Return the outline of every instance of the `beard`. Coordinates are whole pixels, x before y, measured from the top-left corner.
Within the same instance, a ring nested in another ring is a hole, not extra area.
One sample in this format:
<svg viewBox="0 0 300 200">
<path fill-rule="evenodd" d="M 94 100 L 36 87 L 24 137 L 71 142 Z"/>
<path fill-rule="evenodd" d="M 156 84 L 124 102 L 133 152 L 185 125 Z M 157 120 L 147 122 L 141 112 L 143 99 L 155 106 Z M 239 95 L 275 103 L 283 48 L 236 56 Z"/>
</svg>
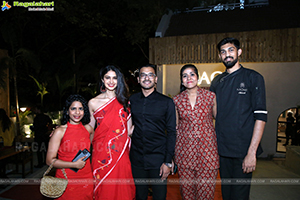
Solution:
<svg viewBox="0 0 300 200">
<path fill-rule="evenodd" d="M 228 62 L 224 61 L 229 57 L 227 57 L 222 61 L 226 68 L 229 69 L 233 67 L 237 62 L 238 60 L 238 58 L 237 58 L 231 61 L 226 61 Z M 230 58 L 232 58 L 233 59 L 233 57 L 231 57 Z"/>
<path fill-rule="evenodd" d="M 148 90 L 153 88 L 154 86 L 155 88 L 155 83 L 151 81 L 149 82 L 152 83 L 148 85 L 144 84 L 144 83 L 148 81 L 149 80 L 145 80 L 142 82 L 143 84 L 140 84 L 143 89 Z"/>
</svg>

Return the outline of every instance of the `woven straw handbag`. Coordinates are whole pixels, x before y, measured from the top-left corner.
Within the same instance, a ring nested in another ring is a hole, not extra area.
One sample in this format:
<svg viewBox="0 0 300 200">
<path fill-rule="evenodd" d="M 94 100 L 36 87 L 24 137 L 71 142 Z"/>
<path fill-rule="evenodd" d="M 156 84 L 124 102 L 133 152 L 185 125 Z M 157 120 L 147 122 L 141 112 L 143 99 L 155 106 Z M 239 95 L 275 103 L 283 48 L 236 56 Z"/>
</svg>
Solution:
<svg viewBox="0 0 300 200">
<path fill-rule="evenodd" d="M 41 178 L 40 190 L 41 194 L 47 197 L 53 198 L 57 198 L 61 196 L 64 192 L 66 188 L 68 183 L 67 176 L 65 170 L 66 169 L 61 169 L 66 179 L 53 177 L 54 176 L 47 176 L 47 175 L 50 171 L 52 169 L 53 165 L 56 160 L 54 160 L 45 172 L 42 179 Z"/>
</svg>

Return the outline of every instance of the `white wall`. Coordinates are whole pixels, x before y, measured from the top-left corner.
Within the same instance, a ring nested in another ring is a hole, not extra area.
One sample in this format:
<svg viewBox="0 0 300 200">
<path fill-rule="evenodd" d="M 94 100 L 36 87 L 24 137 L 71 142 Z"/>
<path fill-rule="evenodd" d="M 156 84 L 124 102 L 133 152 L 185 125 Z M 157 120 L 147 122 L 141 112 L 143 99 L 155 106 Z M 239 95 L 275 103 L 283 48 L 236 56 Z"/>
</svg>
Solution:
<svg viewBox="0 0 300 200">
<path fill-rule="evenodd" d="M 260 157 L 265 157 L 276 154 L 277 126 L 277 119 L 281 112 L 291 107 L 300 105 L 300 62 L 290 62 L 286 63 L 242 63 L 242 66 L 253 69 L 260 73 L 264 76 L 266 88 L 266 93 L 268 116 L 268 120 L 263 137 L 261 142 L 264 152 Z M 167 95 L 171 95 L 173 96 L 179 93 L 180 81 L 180 68 L 184 65 L 162 65 L 158 67 L 157 73 L 159 80 L 158 79 L 157 90 Z M 223 71 L 226 69 L 221 62 L 216 64 L 194 64 L 197 66 L 200 76 L 200 78 L 205 71 L 209 78 L 214 71 Z M 209 87 L 204 80 L 201 86 Z"/>
</svg>

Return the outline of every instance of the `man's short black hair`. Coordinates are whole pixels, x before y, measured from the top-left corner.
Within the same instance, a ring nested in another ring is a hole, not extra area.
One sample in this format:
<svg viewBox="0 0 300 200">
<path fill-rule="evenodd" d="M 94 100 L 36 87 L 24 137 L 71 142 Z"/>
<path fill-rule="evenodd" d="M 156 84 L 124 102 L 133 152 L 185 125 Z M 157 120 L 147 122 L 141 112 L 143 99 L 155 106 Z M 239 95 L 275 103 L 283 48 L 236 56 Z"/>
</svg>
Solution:
<svg viewBox="0 0 300 200">
<path fill-rule="evenodd" d="M 240 44 L 239 40 L 236 39 L 231 37 L 227 37 L 223 39 L 217 44 L 217 47 L 220 53 L 221 47 L 221 46 L 226 45 L 224 44 L 230 43 L 234 45 L 237 49 L 237 50 L 240 49 Z"/>
<path fill-rule="evenodd" d="M 156 65 L 149 64 L 145 64 L 147 65 L 144 65 L 140 67 L 139 67 L 138 71 L 140 72 L 141 68 L 146 67 L 150 67 L 154 69 L 155 75 L 156 73 Z"/>
</svg>

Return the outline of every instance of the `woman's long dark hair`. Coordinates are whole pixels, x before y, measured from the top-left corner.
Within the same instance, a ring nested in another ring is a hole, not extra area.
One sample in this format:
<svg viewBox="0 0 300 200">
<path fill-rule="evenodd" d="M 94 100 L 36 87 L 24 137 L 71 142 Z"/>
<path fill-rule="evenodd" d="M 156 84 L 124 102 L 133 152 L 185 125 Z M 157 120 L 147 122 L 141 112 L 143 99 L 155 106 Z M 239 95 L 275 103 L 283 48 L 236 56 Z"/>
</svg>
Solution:
<svg viewBox="0 0 300 200">
<path fill-rule="evenodd" d="M 84 109 L 84 115 L 81 121 L 83 125 L 88 124 L 90 121 L 90 114 L 87 102 L 81 95 L 77 94 L 72 94 L 66 99 L 65 106 L 63 108 L 63 116 L 61 122 L 62 125 L 66 124 L 69 120 L 70 118 L 68 112 L 70 107 L 74 101 L 76 101 L 81 102 Z"/>
<path fill-rule="evenodd" d="M 181 79 L 180 88 L 180 92 L 183 92 L 186 88 L 183 84 L 182 80 L 183 72 L 185 69 L 189 68 L 193 69 L 194 72 L 197 76 L 197 81 L 199 78 L 198 70 L 195 65 L 191 64 L 187 64 L 183 66 L 180 71 L 180 81 Z"/>
<path fill-rule="evenodd" d="M 7 129 L 8 131 L 11 125 L 11 121 L 7 115 L 5 110 L 1 108 L 0 111 L 0 120 L 2 124 L 1 123 L 2 130 L 4 133 Z"/>
<path fill-rule="evenodd" d="M 123 75 L 120 69 L 112 64 L 100 69 L 100 92 L 104 92 L 103 89 L 105 89 L 105 86 L 102 80 L 104 79 L 104 75 L 110 71 L 114 71 L 116 73 L 117 77 L 117 86 L 115 90 L 116 96 L 117 99 L 119 103 L 123 105 L 124 109 L 127 113 L 129 112 L 128 109 L 129 105 L 128 104 L 129 97 L 128 96 L 129 92 L 128 87 L 126 83 Z"/>
</svg>

